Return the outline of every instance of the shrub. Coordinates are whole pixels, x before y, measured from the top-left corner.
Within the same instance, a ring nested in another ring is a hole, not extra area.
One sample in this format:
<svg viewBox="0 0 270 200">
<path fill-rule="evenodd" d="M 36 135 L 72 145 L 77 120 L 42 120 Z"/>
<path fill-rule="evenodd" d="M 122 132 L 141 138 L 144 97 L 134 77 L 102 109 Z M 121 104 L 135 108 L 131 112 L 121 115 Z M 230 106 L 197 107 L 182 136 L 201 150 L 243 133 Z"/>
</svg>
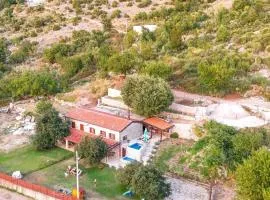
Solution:
<svg viewBox="0 0 270 200">
<path fill-rule="evenodd" d="M 2 85 L 2 90 L 5 95 L 10 97 L 19 98 L 27 96 L 38 96 L 45 95 L 54 94 L 60 91 L 61 89 L 61 85 L 59 82 L 59 80 L 54 73 L 51 73 L 47 71 L 33 72 L 35 71 L 24 71 L 26 72 L 18 73 L 13 73 L 6 76 L 1 80 L 0 81 L 0 85 Z"/>
<path fill-rule="evenodd" d="M 118 10 L 114 10 L 111 15 L 111 19 L 118 18 L 122 17 L 121 16 L 121 10 L 117 9 Z"/>
<path fill-rule="evenodd" d="M 144 67 L 142 71 L 142 72 L 151 76 L 158 77 L 159 77 L 166 80 L 169 79 L 172 74 L 172 68 L 168 65 L 160 61 L 150 61 L 152 62 L 147 62 Z"/>
<path fill-rule="evenodd" d="M 262 148 L 254 153 L 254 154 L 241 165 L 237 168 L 236 174 L 237 192 L 239 199 L 253 199 L 262 200 L 269 198 L 269 196 L 265 198 L 268 192 L 269 195 L 270 182 L 269 178 L 270 176 L 270 153 L 268 149 L 266 148 Z"/>
<path fill-rule="evenodd" d="M 150 0 L 143 0 L 137 5 L 139 8 L 143 8 L 148 6 L 153 2 Z"/>
<path fill-rule="evenodd" d="M 177 132 L 175 132 L 171 134 L 170 137 L 171 138 L 175 138 L 173 139 L 179 138 L 179 136 Z"/>
<path fill-rule="evenodd" d="M 118 2 L 117 1 L 113 1 L 112 3 L 112 7 L 117 7 L 118 6 Z"/>
<path fill-rule="evenodd" d="M 73 50 L 71 46 L 68 44 L 60 43 L 58 44 L 54 44 L 51 48 L 45 49 L 43 56 L 45 60 L 51 63 L 53 63 L 57 61 L 58 58 L 60 61 L 63 57 L 70 56 L 73 54 Z"/>
<path fill-rule="evenodd" d="M 229 37 L 230 39 L 230 34 L 227 28 L 228 27 L 226 27 L 222 25 L 221 25 L 218 30 L 217 33 L 217 41 L 221 41 L 223 42 L 228 41 Z"/>
</svg>

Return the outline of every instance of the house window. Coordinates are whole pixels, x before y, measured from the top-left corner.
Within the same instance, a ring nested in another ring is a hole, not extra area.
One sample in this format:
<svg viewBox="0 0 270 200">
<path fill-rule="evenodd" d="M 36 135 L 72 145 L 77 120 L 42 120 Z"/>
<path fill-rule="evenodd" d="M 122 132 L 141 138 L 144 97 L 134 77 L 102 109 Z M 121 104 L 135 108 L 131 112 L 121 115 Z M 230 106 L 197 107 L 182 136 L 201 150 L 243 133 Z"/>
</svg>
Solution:
<svg viewBox="0 0 270 200">
<path fill-rule="evenodd" d="M 100 135 L 103 137 L 106 137 L 106 132 L 104 131 L 100 131 Z"/>
<path fill-rule="evenodd" d="M 90 133 L 96 134 L 95 133 L 95 129 L 94 128 L 90 128 Z"/>
<path fill-rule="evenodd" d="M 80 124 L 80 130 L 83 131 L 84 131 L 84 125 L 82 124 Z"/>
<path fill-rule="evenodd" d="M 71 122 L 71 127 L 74 128 L 76 127 L 76 125 L 74 121 Z"/>
<path fill-rule="evenodd" d="M 109 138 L 115 140 L 115 134 L 111 133 L 109 133 Z"/>
<path fill-rule="evenodd" d="M 127 135 L 125 135 L 124 137 L 123 135 L 123 140 L 127 140 Z"/>
</svg>

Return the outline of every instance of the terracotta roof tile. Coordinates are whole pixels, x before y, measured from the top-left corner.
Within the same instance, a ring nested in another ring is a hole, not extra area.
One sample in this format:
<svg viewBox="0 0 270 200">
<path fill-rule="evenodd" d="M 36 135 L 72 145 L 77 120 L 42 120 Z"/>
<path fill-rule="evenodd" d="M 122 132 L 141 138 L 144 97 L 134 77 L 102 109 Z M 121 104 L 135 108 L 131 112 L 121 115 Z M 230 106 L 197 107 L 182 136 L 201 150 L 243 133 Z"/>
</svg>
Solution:
<svg viewBox="0 0 270 200">
<path fill-rule="evenodd" d="M 89 133 L 84 132 L 80 130 L 74 128 L 70 128 L 70 135 L 64 138 L 67 140 L 77 144 L 81 142 L 81 141 L 84 136 L 88 136 L 92 138 L 96 138 L 99 137 L 106 143 L 108 147 L 111 147 L 117 144 L 118 144 L 118 142 L 114 140 L 105 138 Z"/>
<path fill-rule="evenodd" d="M 171 124 L 160 118 L 156 117 L 150 117 L 152 118 L 148 118 L 143 121 L 145 123 L 152 126 L 162 130 L 165 130 L 173 127 L 174 125 Z"/>
<path fill-rule="evenodd" d="M 132 123 L 132 120 L 107 113 L 99 111 L 93 109 L 79 108 L 74 108 L 66 114 L 66 117 L 80 121 L 95 125 L 112 130 L 119 132 L 120 132 L 125 129 L 128 125 Z"/>
</svg>

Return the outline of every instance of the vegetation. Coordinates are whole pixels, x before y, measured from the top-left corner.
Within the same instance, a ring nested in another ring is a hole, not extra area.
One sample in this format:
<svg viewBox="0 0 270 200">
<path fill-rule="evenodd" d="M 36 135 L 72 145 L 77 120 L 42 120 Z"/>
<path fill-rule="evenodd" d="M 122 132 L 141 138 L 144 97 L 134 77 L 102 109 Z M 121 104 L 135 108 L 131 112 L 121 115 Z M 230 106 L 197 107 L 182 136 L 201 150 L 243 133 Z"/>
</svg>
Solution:
<svg viewBox="0 0 270 200">
<path fill-rule="evenodd" d="M 14 98 L 31 97 L 54 94 L 60 91 L 61 91 L 61 84 L 59 83 L 59 79 L 55 73 L 50 72 L 46 70 L 38 72 L 31 71 L 19 72 L 14 72 L 9 74 L 1 79 L 0 80 L 0 98 L 5 98 L 10 97 Z"/>
<path fill-rule="evenodd" d="M 135 194 L 141 198 L 150 199 L 163 199 L 168 196 L 169 196 L 171 191 L 170 188 L 170 184 L 166 183 L 164 176 L 163 178 L 163 173 L 155 168 L 155 167 L 151 165 L 147 165 L 145 166 L 139 163 L 135 163 L 128 164 L 125 168 L 118 171 L 118 178 L 122 185 L 126 186 L 127 188 L 131 187 Z"/>
<path fill-rule="evenodd" d="M 269 195 L 270 181 L 269 179 L 270 175 L 270 154 L 268 149 L 266 148 L 261 148 L 261 149 L 253 153 L 253 155 L 247 159 L 244 163 L 237 168 L 236 174 L 237 188 L 237 192 L 239 199 L 253 199 L 264 200 L 269 199 Z"/>
<path fill-rule="evenodd" d="M 18 170 L 18 166 L 20 166 L 19 169 L 23 174 L 27 174 L 47 167 L 52 165 L 58 162 L 66 159 L 72 157 L 73 153 L 65 150 L 64 149 L 56 148 L 46 151 L 38 151 L 32 146 L 25 146 L 27 147 L 22 147 L 8 153 L 5 153 L 1 152 L 0 155 L 0 163 L 1 161 L 0 171 L 7 173 L 11 173 Z"/>
<path fill-rule="evenodd" d="M 226 126 L 213 121 L 211 121 L 202 126 L 203 137 L 191 146 L 185 145 L 176 146 L 178 145 L 172 145 L 160 152 L 154 160 L 154 163 L 159 169 L 172 172 L 187 177 L 204 181 L 210 181 L 216 179 L 227 179 L 230 174 L 234 174 L 237 167 L 243 163 L 245 159 L 247 159 L 251 156 L 253 152 L 258 150 L 264 146 L 269 147 L 270 135 L 269 130 L 261 128 L 257 129 L 249 129 L 237 130 L 232 127 Z M 167 166 L 167 162 L 173 158 L 178 161 Z"/>
<path fill-rule="evenodd" d="M 108 148 L 105 142 L 100 138 L 92 138 L 85 136 L 78 147 L 78 152 L 80 157 L 85 159 L 91 164 L 96 164 L 100 163 L 103 158 L 107 155 L 107 150 Z"/>
<path fill-rule="evenodd" d="M 63 121 L 59 116 L 59 113 L 48 103 L 42 101 L 38 103 L 37 108 L 38 115 L 37 117 L 36 130 L 36 134 L 32 137 L 33 143 L 33 144 L 37 150 L 44 150 L 51 149 L 56 146 L 57 141 L 61 139 L 69 134 L 68 123 Z"/>
<path fill-rule="evenodd" d="M 131 76 L 127 78 L 127 79 L 121 91 L 125 104 L 129 106 L 137 113 L 145 116 L 149 116 L 157 114 L 164 110 L 168 108 L 171 104 L 173 100 L 173 95 L 169 87 L 165 82 L 165 81 L 159 78 L 155 78 L 147 76 Z"/>
</svg>

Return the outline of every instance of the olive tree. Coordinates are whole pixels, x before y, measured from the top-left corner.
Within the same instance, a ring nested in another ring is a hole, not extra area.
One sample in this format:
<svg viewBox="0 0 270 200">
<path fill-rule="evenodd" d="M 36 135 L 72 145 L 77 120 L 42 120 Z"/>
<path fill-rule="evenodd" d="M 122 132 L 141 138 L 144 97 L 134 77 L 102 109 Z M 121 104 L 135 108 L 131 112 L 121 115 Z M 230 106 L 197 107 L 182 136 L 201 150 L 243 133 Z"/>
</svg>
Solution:
<svg viewBox="0 0 270 200">
<path fill-rule="evenodd" d="M 146 116 L 149 116 L 157 114 L 165 110 L 170 106 L 173 101 L 173 95 L 167 83 L 162 79 L 148 76 L 144 76 L 132 75 L 127 78 L 123 86 L 121 91 L 123 99 L 126 105 L 130 107 L 138 114 Z"/>
</svg>

